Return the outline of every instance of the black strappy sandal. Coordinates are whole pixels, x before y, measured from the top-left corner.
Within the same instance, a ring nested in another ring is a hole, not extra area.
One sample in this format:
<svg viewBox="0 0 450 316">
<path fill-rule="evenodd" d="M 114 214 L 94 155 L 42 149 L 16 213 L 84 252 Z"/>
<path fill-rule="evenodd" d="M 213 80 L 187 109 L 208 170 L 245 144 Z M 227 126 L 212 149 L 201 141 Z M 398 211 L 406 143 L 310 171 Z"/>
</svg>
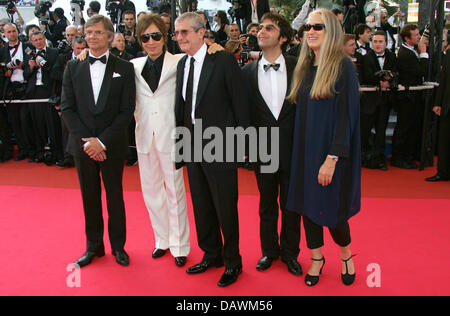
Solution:
<svg viewBox="0 0 450 316">
<path fill-rule="evenodd" d="M 307 274 L 305 278 L 305 284 L 310 287 L 315 286 L 319 281 L 319 276 L 312 276 L 308 274 Z M 322 274 L 322 270 L 325 264 L 325 258 L 323 257 L 320 259 L 316 259 L 312 258 L 312 261 L 323 262 L 323 264 L 320 270 L 320 273 L 318 274 Z"/>
<path fill-rule="evenodd" d="M 348 286 L 352 284 L 354 284 L 353 283 L 355 279 L 356 273 L 352 275 L 351 276 L 348 272 L 348 269 L 347 262 L 353 258 L 357 254 L 353 255 L 349 258 L 345 260 L 341 259 L 345 264 L 346 268 L 346 272 L 345 274 L 341 273 L 341 278 L 343 283 Z"/>
</svg>

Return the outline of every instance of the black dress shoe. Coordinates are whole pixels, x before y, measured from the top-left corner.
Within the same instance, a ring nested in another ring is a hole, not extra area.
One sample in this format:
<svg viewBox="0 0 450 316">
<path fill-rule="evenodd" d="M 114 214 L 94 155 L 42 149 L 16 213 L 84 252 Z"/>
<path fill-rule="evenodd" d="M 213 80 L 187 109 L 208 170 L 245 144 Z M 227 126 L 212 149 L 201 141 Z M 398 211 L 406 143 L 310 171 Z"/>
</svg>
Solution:
<svg viewBox="0 0 450 316">
<path fill-rule="evenodd" d="M 13 159 L 15 160 L 13 161 L 20 161 L 24 160 L 29 156 L 25 154 L 21 154 Z"/>
<path fill-rule="evenodd" d="M 202 273 L 206 271 L 211 267 L 213 266 L 217 268 L 222 267 L 224 264 L 222 257 L 214 261 L 210 262 L 204 260 L 198 264 L 195 265 L 187 269 L 186 272 L 189 274 L 195 274 Z"/>
<path fill-rule="evenodd" d="M 88 265 L 93 261 L 94 257 L 103 257 L 105 254 L 104 248 L 100 248 L 100 249 L 94 252 L 87 251 L 82 257 L 75 262 L 80 268 Z"/>
<path fill-rule="evenodd" d="M 436 174 L 435 176 L 424 179 L 429 182 L 434 182 L 445 181 L 449 181 L 450 179 L 447 177 L 443 177 L 439 174 Z"/>
<path fill-rule="evenodd" d="M 128 266 L 129 264 L 129 257 L 127 253 L 123 250 L 113 250 L 112 253 L 112 255 L 116 257 L 116 261 L 119 265 L 124 266 Z"/>
<path fill-rule="evenodd" d="M 155 258 L 159 258 L 165 255 L 167 251 L 168 250 L 166 250 L 155 248 L 152 254 L 152 258 L 157 259 Z"/>
<path fill-rule="evenodd" d="M 262 271 L 266 270 L 271 267 L 272 263 L 275 259 L 265 256 L 263 256 L 258 262 L 256 268 L 258 271 Z"/>
<path fill-rule="evenodd" d="M 218 283 L 218 286 L 223 287 L 229 286 L 230 285 L 237 281 L 238 277 L 242 272 L 242 266 L 237 266 L 239 267 L 231 268 L 227 268 L 221 278 Z"/>
<path fill-rule="evenodd" d="M 301 276 L 303 274 L 301 266 L 297 260 L 295 259 L 292 259 L 288 260 L 282 260 L 287 266 L 290 273 L 297 276 Z"/>
<path fill-rule="evenodd" d="M 175 257 L 175 262 L 178 267 L 183 267 L 186 263 L 186 259 L 188 259 L 184 256 L 180 256 L 182 257 Z"/>
</svg>

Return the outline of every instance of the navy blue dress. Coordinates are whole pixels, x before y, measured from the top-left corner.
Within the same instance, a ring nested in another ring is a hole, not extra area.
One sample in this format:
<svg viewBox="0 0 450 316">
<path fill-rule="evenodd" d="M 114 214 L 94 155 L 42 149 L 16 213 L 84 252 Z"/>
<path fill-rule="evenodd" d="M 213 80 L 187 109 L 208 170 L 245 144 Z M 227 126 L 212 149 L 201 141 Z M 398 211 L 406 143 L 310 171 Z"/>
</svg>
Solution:
<svg viewBox="0 0 450 316">
<path fill-rule="evenodd" d="M 345 222 L 360 211 L 361 201 L 361 171 L 360 126 L 360 102 L 358 78 L 355 68 L 350 60 L 346 58 L 342 62 L 340 74 L 335 86 L 336 92 L 333 98 L 316 100 L 310 98 L 310 91 L 318 68 L 312 65 L 299 90 L 295 125 L 290 184 L 287 205 L 287 209 L 307 217 L 320 226 L 332 227 Z M 318 181 L 319 170 L 328 155 L 335 155 L 339 157 L 331 184 L 325 187 L 321 186 Z"/>
</svg>

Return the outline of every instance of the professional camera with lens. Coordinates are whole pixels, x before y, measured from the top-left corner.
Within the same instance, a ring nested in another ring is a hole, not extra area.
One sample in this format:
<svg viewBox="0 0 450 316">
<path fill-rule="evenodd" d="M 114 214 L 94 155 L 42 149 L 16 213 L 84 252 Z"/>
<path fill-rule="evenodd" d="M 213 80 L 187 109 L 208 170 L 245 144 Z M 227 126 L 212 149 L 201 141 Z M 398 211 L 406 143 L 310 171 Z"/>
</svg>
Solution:
<svg viewBox="0 0 450 316">
<path fill-rule="evenodd" d="M 15 67 L 20 65 L 21 61 L 17 59 L 13 60 L 8 63 L 1 62 L 0 65 L 0 76 L 4 76 L 4 75 L 8 70 L 12 70 Z"/>
<path fill-rule="evenodd" d="M 128 31 L 125 24 L 120 24 L 118 27 L 118 32 L 121 33 L 125 36 L 132 36 L 133 34 L 129 29 Z"/>
<path fill-rule="evenodd" d="M 8 0 L 4 1 L 0 1 L 0 6 L 6 6 L 6 10 L 9 15 L 14 15 L 15 11 L 16 4 L 15 6 L 15 3 L 19 0 Z"/>
<path fill-rule="evenodd" d="M 230 9 L 229 8 L 228 13 L 232 18 L 232 19 L 241 18 L 243 18 L 241 11 L 242 11 L 242 7 L 241 2 L 243 0 L 227 0 L 228 3 L 229 1 L 232 5 Z"/>
<path fill-rule="evenodd" d="M 44 68 L 44 69 L 48 67 L 49 65 L 47 61 L 42 55 L 40 52 L 38 53 L 35 52 L 30 48 L 29 47 L 25 49 L 25 53 L 28 55 L 29 55 Z"/>
<path fill-rule="evenodd" d="M 399 82 L 398 83 L 399 75 L 397 72 L 393 72 L 388 70 L 382 70 L 377 72 L 374 75 L 378 77 L 380 81 L 385 81 L 389 82 L 391 90 L 396 91 L 398 90 Z"/>
<path fill-rule="evenodd" d="M 119 0 L 107 0 L 105 8 L 109 15 L 113 24 L 117 24 L 118 22 L 118 14 L 120 2 Z"/>
<path fill-rule="evenodd" d="M 49 24 L 49 20 L 51 19 L 49 10 L 52 6 L 52 2 L 51 2 L 47 0 L 40 0 L 37 6 L 35 7 L 34 14 L 39 20 L 40 24 L 44 25 L 48 25 Z"/>
<path fill-rule="evenodd" d="M 60 55 L 61 54 L 66 54 L 70 52 L 72 48 L 71 47 L 71 46 L 66 39 L 60 41 L 57 48 Z"/>
<path fill-rule="evenodd" d="M 258 41 L 257 37 L 251 34 L 243 34 L 242 37 L 248 38 L 248 43 L 247 48 L 253 51 L 260 51 L 259 44 L 258 46 Z"/>
</svg>

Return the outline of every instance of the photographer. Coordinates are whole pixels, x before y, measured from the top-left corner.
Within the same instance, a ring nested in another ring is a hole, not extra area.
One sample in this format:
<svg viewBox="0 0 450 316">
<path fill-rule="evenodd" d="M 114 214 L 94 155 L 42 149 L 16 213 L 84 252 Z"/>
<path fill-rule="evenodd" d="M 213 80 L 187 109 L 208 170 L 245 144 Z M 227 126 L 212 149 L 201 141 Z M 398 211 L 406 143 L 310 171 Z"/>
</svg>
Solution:
<svg viewBox="0 0 450 316">
<path fill-rule="evenodd" d="M 118 15 L 120 20 L 118 22 L 120 25 L 123 21 L 122 20 L 123 17 L 124 19 L 124 13 L 128 11 L 133 11 L 135 15 L 136 13 L 136 11 L 134 3 L 129 0 L 120 0 L 120 2 L 118 6 Z"/>
<path fill-rule="evenodd" d="M 70 51 L 60 54 L 52 69 L 51 78 L 57 82 L 57 88 L 56 95 L 61 96 L 61 88 L 63 77 L 64 72 L 68 62 L 71 60 L 77 59 L 77 57 L 87 46 L 86 40 L 82 37 L 78 36 L 69 36 L 66 34 L 67 39 L 71 42 Z M 74 162 L 73 158 L 66 150 L 68 139 L 69 133 L 65 122 L 61 119 L 61 132 L 64 157 L 56 162 L 56 165 L 60 167 L 74 167 Z"/>
<path fill-rule="evenodd" d="M 268 0 L 238 0 L 241 7 L 241 16 L 245 22 L 244 28 L 246 28 L 248 24 L 253 23 L 258 23 L 264 14 L 270 12 L 270 6 Z"/>
<path fill-rule="evenodd" d="M 33 32 L 30 39 L 34 47 L 25 57 L 24 64 L 24 78 L 28 81 L 27 86 L 27 97 L 31 99 L 47 99 L 51 97 L 54 91 L 54 81 L 51 77 L 51 70 L 58 57 L 58 53 L 57 49 L 46 47 L 46 39 L 42 32 Z M 36 141 L 36 149 L 35 147 L 36 157 L 35 162 L 45 162 L 50 165 L 54 159 L 61 160 L 63 156 L 62 152 L 60 119 L 55 108 L 50 106 L 49 103 L 31 103 L 30 107 Z M 51 144 L 50 144 L 52 152 L 46 151 L 47 141 L 50 137 Z"/>
<path fill-rule="evenodd" d="M 396 105 L 397 117 L 397 123 L 394 131 L 393 142 L 393 151 L 391 165 L 405 169 L 417 169 L 417 165 L 414 161 L 420 154 L 420 149 L 423 121 L 424 108 L 423 95 L 421 91 L 405 91 L 398 93 L 398 101 Z M 428 70 L 428 56 L 426 44 L 421 39 L 417 25 L 411 24 L 407 24 L 400 32 L 403 43 L 398 52 L 398 59 L 399 83 L 406 87 L 414 86 L 423 84 L 425 76 Z"/>
<path fill-rule="evenodd" d="M 52 14 L 51 12 L 52 18 L 53 16 L 54 23 L 52 27 L 48 25 L 41 25 L 41 29 L 43 33 L 48 40 L 52 42 L 53 47 L 58 47 L 59 41 L 64 40 L 64 32 L 68 24 L 66 19 L 64 15 L 64 10 L 61 8 L 56 8 Z"/>
<path fill-rule="evenodd" d="M 100 13 L 101 8 L 101 4 L 97 1 L 91 1 L 89 4 L 89 8 L 87 10 L 87 14 L 89 18 Z"/>
<path fill-rule="evenodd" d="M 397 61 L 395 56 L 391 51 L 387 49 L 387 34 L 383 31 L 376 31 L 373 38 L 373 50 L 369 51 L 363 58 L 362 64 L 361 85 L 375 86 L 379 87 L 380 91 L 374 92 L 364 92 L 361 99 L 361 131 L 362 159 L 363 167 L 375 169 L 387 170 L 385 155 L 385 149 L 386 129 L 388 124 L 390 111 L 392 107 L 393 92 L 386 90 L 395 88 L 395 73 L 397 72 L 396 65 Z M 376 135 L 375 136 L 373 146 L 369 142 L 371 131 L 374 126 Z M 382 70 L 386 70 L 390 72 L 386 75 L 377 75 Z"/>
<path fill-rule="evenodd" d="M 15 100 L 25 99 L 26 83 L 24 76 L 24 66 L 25 48 L 24 44 L 18 38 L 18 31 L 16 25 L 9 23 L 4 26 L 5 35 L 8 40 L 8 44 L 0 51 L 0 62 L 6 64 L 6 71 L 2 79 L 3 83 L 2 95 L 2 99 Z M 8 114 L 11 125 L 14 132 L 19 151 L 19 155 L 15 159 L 15 161 L 20 161 L 30 157 L 34 156 L 32 137 L 33 131 L 30 124 L 31 120 L 28 104 L 15 103 L 7 104 Z"/>
<path fill-rule="evenodd" d="M 119 27 L 119 31 L 124 35 L 126 44 L 126 48 L 127 53 L 135 57 L 142 49 L 137 40 L 136 35 L 136 16 L 134 11 L 128 10 L 123 13 L 122 19 L 123 23 Z"/>
<path fill-rule="evenodd" d="M 125 49 L 126 45 L 125 36 L 121 33 L 116 33 L 114 37 L 114 39 L 112 43 L 111 53 L 115 55 L 115 56 L 124 60 L 129 61 L 134 58 L 133 56 L 127 53 Z"/>
</svg>

